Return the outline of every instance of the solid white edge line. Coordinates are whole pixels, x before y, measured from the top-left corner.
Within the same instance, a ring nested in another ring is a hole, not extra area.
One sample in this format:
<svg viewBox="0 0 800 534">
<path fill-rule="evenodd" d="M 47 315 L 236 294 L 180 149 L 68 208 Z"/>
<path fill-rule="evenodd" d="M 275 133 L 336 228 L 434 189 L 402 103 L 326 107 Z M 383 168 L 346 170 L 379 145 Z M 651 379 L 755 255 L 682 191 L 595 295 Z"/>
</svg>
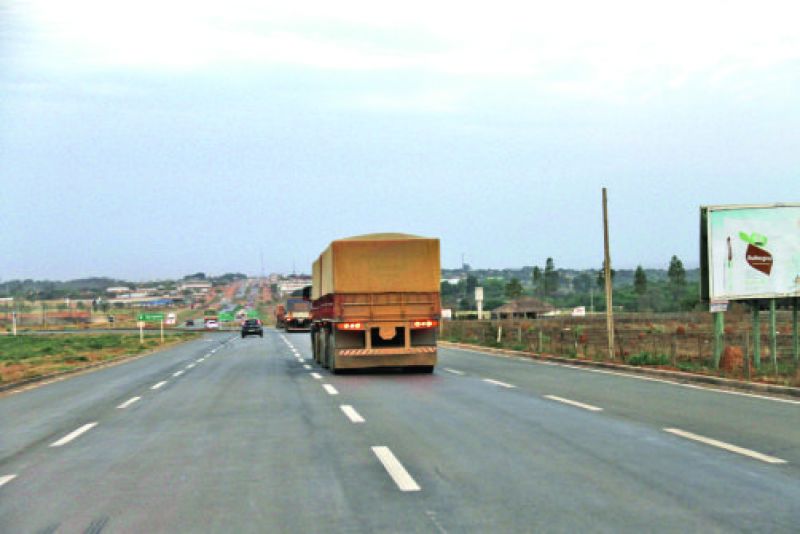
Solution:
<svg viewBox="0 0 800 534">
<path fill-rule="evenodd" d="M 507 383 L 492 379 L 484 378 L 483 381 L 489 383 L 502 387 L 509 388 L 515 388 L 516 386 Z"/>
<path fill-rule="evenodd" d="M 544 395 L 545 398 L 559 402 L 577 407 L 591 411 L 596 412 L 603 411 L 603 408 L 591 405 L 557 396 L 553 395 Z"/>
<path fill-rule="evenodd" d="M 675 428 L 663 428 L 664 431 L 687 439 L 699 442 L 756 459 L 767 463 L 776 464 L 784 464 L 788 461 L 775 457 L 771 456 L 748 449 L 686 431 Z"/>
<path fill-rule="evenodd" d="M 420 487 L 403 466 L 388 447 L 384 446 L 374 446 L 370 448 L 382 464 L 387 472 L 401 491 L 405 492 L 420 491 Z"/>
<path fill-rule="evenodd" d="M 339 393 L 338 392 L 335 387 L 330 384 L 325 383 L 327 384 L 322 384 L 323 387 L 328 394 L 332 395 L 336 395 Z"/>
<path fill-rule="evenodd" d="M 444 370 L 450 373 L 458 375 L 463 375 L 466 374 L 462 371 L 450 368 L 444 368 Z"/>
<path fill-rule="evenodd" d="M 141 397 L 140 396 L 136 396 L 124 402 L 117 406 L 118 409 L 124 409 L 141 399 Z"/>
<path fill-rule="evenodd" d="M 364 423 L 365 419 L 350 405 L 340 405 L 340 408 L 345 415 L 350 419 L 352 423 Z"/>
<path fill-rule="evenodd" d="M 173 377 L 177 377 L 181 376 L 184 372 L 184 370 L 180 370 L 172 374 Z"/>
<path fill-rule="evenodd" d="M 149 389 L 153 390 L 156 390 L 160 388 L 165 385 L 168 381 L 162 381 L 160 382 L 155 384 Z"/>
<path fill-rule="evenodd" d="M 0 476 L 0 487 L 4 486 L 6 484 L 18 476 L 16 474 L 12 474 L 10 475 Z"/>
<path fill-rule="evenodd" d="M 322 377 L 319 373 L 313 372 L 309 374 L 315 379 L 320 380 L 318 379 L 322 379 Z"/>
<path fill-rule="evenodd" d="M 59 447 L 64 445 L 75 439 L 84 433 L 90 430 L 95 427 L 99 423 L 93 422 L 84 425 L 75 430 L 56 441 L 50 444 L 50 447 Z"/>
</svg>

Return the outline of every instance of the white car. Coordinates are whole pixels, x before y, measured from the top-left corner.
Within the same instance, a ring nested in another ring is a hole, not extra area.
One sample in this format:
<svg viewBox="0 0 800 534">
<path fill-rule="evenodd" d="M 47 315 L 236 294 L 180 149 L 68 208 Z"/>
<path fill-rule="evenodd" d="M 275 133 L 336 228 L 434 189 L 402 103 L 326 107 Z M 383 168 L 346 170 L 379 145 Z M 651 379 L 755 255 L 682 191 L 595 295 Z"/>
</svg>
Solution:
<svg viewBox="0 0 800 534">
<path fill-rule="evenodd" d="M 205 328 L 208 329 L 219 329 L 219 323 L 214 320 L 210 320 L 205 322 Z"/>
</svg>

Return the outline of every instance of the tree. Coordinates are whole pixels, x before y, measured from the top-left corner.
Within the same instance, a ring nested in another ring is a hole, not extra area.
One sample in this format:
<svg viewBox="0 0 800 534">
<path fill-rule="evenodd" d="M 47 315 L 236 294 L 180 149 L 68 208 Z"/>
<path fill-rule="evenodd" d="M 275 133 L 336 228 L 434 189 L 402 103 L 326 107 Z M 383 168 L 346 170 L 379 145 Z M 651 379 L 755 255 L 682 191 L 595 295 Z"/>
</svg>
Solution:
<svg viewBox="0 0 800 534">
<path fill-rule="evenodd" d="M 597 280 L 597 286 L 602 290 L 605 286 L 605 261 L 603 261 L 601 269 L 598 273 Z M 612 267 L 610 270 L 612 287 L 616 272 Z"/>
<path fill-rule="evenodd" d="M 673 255 L 670 261 L 667 276 L 668 274 L 668 284 L 674 300 L 678 300 L 679 296 L 684 292 L 686 284 L 686 274 L 681 260 L 677 256 Z"/>
<path fill-rule="evenodd" d="M 523 289 L 519 279 L 514 277 L 505 285 L 505 292 L 506 296 L 510 299 L 516 299 L 520 297 L 522 293 Z"/>
<path fill-rule="evenodd" d="M 554 266 L 553 258 L 547 257 L 544 273 L 544 291 L 545 295 L 550 296 L 554 295 L 558 289 L 559 283 L 559 275 Z"/>
<path fill-rule="evenodd" d="M 532 274 L 532 281 L 534 290 L 534 294 L 540 296 L 543 292 L 543 277 L 541 269 L 537 266 L 534 266 Z"/>
<path fill-rule="evenodd" d="M 590 275 L 584 272 L 582 272 L 573 279 L 573 288 L 576 292 L 581 293 L 587 293 L 590 289 L 592 279 Z"/>
<path fill-rule="evenodd" d="M 474 300 L 475 288 L 477 287 L 478 281 L 476 277 L 472 275 L 468 275 L 466 279 L 465 288 L 466 286 L 466 293 L 465 297 L 471 301 Z"/>
<path fill-rule="evenodd" d="M 634 275 L 634 289 L 637 294 L 642 295 L 646 293 L 647 289 L 647 277 L 645 272 L 641 265 L 638 265 Z"/>
</svg>

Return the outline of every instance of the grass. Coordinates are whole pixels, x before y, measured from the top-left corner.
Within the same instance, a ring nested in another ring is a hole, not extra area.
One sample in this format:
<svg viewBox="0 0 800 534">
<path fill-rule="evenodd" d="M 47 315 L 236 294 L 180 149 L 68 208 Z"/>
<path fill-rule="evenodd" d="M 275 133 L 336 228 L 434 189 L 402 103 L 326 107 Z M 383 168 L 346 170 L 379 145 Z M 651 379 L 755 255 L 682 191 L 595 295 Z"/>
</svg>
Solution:
<svg viewBox="0 0 800 534">
<path fill-rule="evenodd" d="M 670 365 L 671 361 L 669 356 L 665 354 L 652 354 L 648 352 L 642 352 L 628 357 L 626 362 L 628 365 L 641 366 L 663 366 Z"/>
<path fill-rule="evenodd" d="M 139 336 L 135 334 L 127 334 L 106 333 L 104 334 L 42 335 L 4 336 L 0 338 L 0 383 L 7 383 L 55 372 L 73 370 L 95 363 L 112 360 L 127 356 L 134 355 L 162 346 L 158 337 L 146 336 L 144 344 L 139 344 Z M 198 337 L 196 333 L 179 333 L 166 336 L 164 345 L 169 345 Z"/>
</svg>

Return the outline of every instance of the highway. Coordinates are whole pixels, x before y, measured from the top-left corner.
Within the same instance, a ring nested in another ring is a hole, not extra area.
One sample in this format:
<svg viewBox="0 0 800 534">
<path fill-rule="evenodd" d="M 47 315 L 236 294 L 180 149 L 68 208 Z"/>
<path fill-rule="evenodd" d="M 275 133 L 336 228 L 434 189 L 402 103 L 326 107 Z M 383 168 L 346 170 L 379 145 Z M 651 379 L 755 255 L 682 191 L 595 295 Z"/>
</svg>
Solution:
<svg viewBox="0 0 800 534">
<path fill-rule="evenodd" d="M 267 328 L 263 339 L 220 332 L 132 361 L 0 398 L 0 532 L 569 532 L 798 532 L 800 511 L 800 401 L 713 390 L 609 372 L 497 356 L 442 347 L 434 375 L 391 372 L 332 375 L 311 362 L 308 333 L 286 334 Z"/>
</svg>

